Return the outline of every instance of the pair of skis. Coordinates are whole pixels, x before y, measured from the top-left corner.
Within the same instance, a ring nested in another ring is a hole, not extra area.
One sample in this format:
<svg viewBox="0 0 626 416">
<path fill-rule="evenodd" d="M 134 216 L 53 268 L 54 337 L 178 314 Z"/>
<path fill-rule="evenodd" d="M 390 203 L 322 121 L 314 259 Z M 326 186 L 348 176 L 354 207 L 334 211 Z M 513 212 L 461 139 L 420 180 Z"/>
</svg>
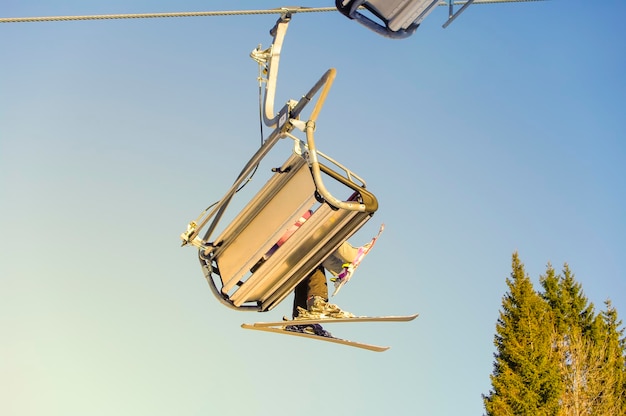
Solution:
<svg viewBox="0 0 626 416">
<path fill-rule="evenodd" d="M 345 345 L 377 352 L 382 352 L 387 350 L 391 347 L 385 346 L 381 346 L 358 342 L 330 336 L 325 336 L 298 330 L 298 328 L 302 328 L 319 324 L 323 324 L 353 322 L 405 322 L 414 320 L 418 315 L 397 316 L 362 317 L 344 318 L 339 318 L 286 320 L 278 322 L 259 322 L 251 324 L 243 323 L 241 328 L 262 331 L 290 335 Z M 382 224 L 377 234 L 366 244 L 358 249 L 357 255 L 353 261 L 344 265 L 342 271 L 336 276 L 330 279 L 334 284 L 335 289 L 332 295 L 336 295 L 339 291 L 350 279 L 364 258 L 371 250 L 384 229 L 384 224 Z"/>
<path fill-rule="evenodd" d="M 324 336 L 306 332 L 299 332 L 286 329 L 290 326 L 305 326 L 309 325 L 352 322 L 406 322 L 414 320 L 419 314 L 399 316 L 362 317 L 344 318 L 336 318 L 296 320 L 285 320 L 278 322 L 259 322 L 251 324 L 243 323 L 241 328 L 297 336 L 349 346 L 377 352 L 382 352 L 388 350 L 390 346 L 381 346 L 358 342 L 330 336 Z"/>
</svg>

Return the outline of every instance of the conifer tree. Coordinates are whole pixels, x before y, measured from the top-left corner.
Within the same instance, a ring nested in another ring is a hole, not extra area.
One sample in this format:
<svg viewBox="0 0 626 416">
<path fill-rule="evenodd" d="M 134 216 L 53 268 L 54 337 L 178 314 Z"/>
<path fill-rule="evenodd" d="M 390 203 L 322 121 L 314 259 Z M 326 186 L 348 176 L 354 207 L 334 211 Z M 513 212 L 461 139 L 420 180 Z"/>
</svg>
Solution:
<svg viewBox="0 0 626 416">
<path fill-rule="evenodd" d="M 559 357 L 558 369 L 560 373 L 561 392 L 559 414 L 563 416 L 573 416 L 590 414 L 595 405 L 596 394 L 594 380 L 600 377 L 601 368 L 597 365 L 601 352 L 597 348 L 597 338 L 599 334 L 599 328 L 592 304 L 589 303 L 583 292 L 580 284 L 575 281 L 574 276 L 566 263 L 562 275 L 557 275 L 549 263 L 545 275 L 539 278 L 544 291 L 542 295 L 555 318 L 555 331 L 552 347 Z"/>
<path fill-rule="evenodd" d="M 491 377 L 492 390 L 483 399 L 487 415 L 533 415 L 557 415 L 559 410 L 559 400 L 562 388 L 558 364 L 558 356 L 553 352 L 554 328 L 554 319 L 545 301 L 538 295 L 525 271 L 517 253 L 513 253 L 512 272 L 506 282 L 510 291 L 504 295 L 494 339 L 496 349 L 493 373 Z"/>
<path fill-rule="evenodd" d="M 624 330 L 621 326 L 622 322 L 618 318 L 617 311 L 612 305 L 611 300 L 605 301 L 606 310 L 601 313 L 602 330 L 603 337 L 600 344 L 601 349 L 603 353 L 600 358 L 600 362 L 602 367 L 602 372 L 598 381 L 598 388 L 599 398 L 594 414 L 603 415 L 617 415 L 621 416 L 626 415 L 626 340 L 624 337 Z"/>
<path fill-rule="evenodd" d="M 613 307 L 607 302 L 607 310 L 600 315 L 595 314 L 593 304 L 588 301 L 567 264 L 564 264 L 563 275 L 557 276 L 549 264 L 545 275 L 540 278 L 544 291 L 542 295 L 554 315 L 556 331 L 553 346 L 559 357 L 559 366 L 562 385 L 559 416 L 596 415 L 624 415 L 624 349 L 623 330 L 618 329 L 621 324 Z"/>
<path fill-rule="evenodd" d="M 605 302 L 606 310 L 596 315 L 593 304 L 588 301 L 568 265 L 564 265 L 562 275 L 557 275 L 550 263 L 540 281 L 543 288 L 542 294 L 534 291 L 518 255 L 514 252 L 512 277 L 506 281 L 510 290 L 505 294 L 496 328 L 494 343 L 497 349 L 491 378 L 492 390 L 483 399 L 487 415 L 493 415 L 626 416 L 626 339 L 615 309 L 609 300 Z"/>
<path fill-rule="evenodd" d="M 580 283 L 576 282 L 573 274 L 566 263 L 563 269 L 563 275 L 557 275 L 551 265 L 548 264 L 545 276 L 540 276 L 540 282 L 544 290 L 542 296 L 547 302 L 554 315 L 556 328 L 560 334 L 567 334 L 573 326 L 580 328 L 585 335 L 589 334 L 594 331 L 595 325 L 595 316 L 593 304 L 589 302 L 582 290 Z"/>
</svg>

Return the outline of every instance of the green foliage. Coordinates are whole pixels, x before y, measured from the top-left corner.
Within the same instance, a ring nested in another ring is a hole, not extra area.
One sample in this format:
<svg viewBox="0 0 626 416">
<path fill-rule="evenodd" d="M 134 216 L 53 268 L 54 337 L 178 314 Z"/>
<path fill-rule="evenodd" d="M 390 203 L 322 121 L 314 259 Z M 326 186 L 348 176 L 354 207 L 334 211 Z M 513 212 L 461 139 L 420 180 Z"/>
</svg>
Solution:
<svg viewBox="0 0 626 416">
<path fill-rule="evenodd" d="M 606 310 L 600 313 L 601 336 L 598 343 L 601 347 L 603 352 L 599 358 L 601 373 L 599 379 L 598 392 L 599 396 L 597 414 L 618 415 L 626 415 L 626 360 L 624 352 L 626 351 L 626 341 L 624 337 L 624 329 L 620 328 L 622 323 L 618 318 L 616 309 L 612 305 L 609 299 L 605 302 Z"/>
<path fill-rule="evenodd" d="M 586 334 L 593 330 L 594 324 L 594 307 L 584 295 L 580 284 L 575 281 L 574 276 L 567 264 L 564 265 L 563 276 L 556 275 L 554 270 L 550 264 L 548 264 L 546 274 L 540 277 L 540 281 L 544 291 L 541 296 L 545 299 L 553 314 L 558 333 L 567 333 L 571 328 L 576 327 L 580 328 Z"/>
<path fill-rule="evenodd" d="M 490 376 L 492 387 L 488 395 L 482 395 L 487 415 L 626 415 L 626 339 L 615 309 L 609 301 L 605 302 L 606 310 L 599 314 L 595 313 L 593 304 L 589 302 L 566 263 L 560 276 L 548 263 L 545 275 L 539 277 L 543 292 L 536 292 L 516 252 L 512 258 L 512 274 L 506 281 L 509 290 L 503 297 L 502 306 L 496 326 L 494 364 L 493 372 Z"/>
<path fill-rule="evenodd" d="M 506 280 L 510 291 L 504 296 L 501 312 L 496 327 L 495 345 L 497 349 L 491 381 L 493 388 L 487 396 L 483 396 L 485 407 L 488 415 L 557 415 L 560 392 L 559 374 L 555 355 L 552 348 L 553 319 L 546 304 L 535 291 L 529 278 L 526 274 L 516 252 L 513 257 L 511 278 Z"/>
</svg>

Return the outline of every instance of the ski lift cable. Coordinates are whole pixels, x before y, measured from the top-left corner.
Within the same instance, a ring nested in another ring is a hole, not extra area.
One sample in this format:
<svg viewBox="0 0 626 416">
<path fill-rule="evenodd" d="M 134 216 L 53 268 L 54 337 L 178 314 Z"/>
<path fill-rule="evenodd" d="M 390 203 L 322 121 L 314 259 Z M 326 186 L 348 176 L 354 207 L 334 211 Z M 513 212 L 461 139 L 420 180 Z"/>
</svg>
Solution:
<svg viewBox="0 0 626 416">
<path fill-rule="evenodd" d="M 0 23 L 17 23 L 40 22 L 63 21 L 95 20 L 136 19 L 159 18 L 194 17 L 229 16 L 248 15 L 295 13 L 338 12 L 336 7 L 283 7 L 281 8 L 250 10 L 214 11 L 194 12 L 149 13 L 139 14 L 114 14 L 70 16 L 17 17 L 0 18 Z M 524 2 L 531 2 L 548 1 L 546 0 L 474 0 L 473 4 L 519 3 Z M 463 5 L 468 1 L 454 1 L 451 3 L 445 0 L 438 2 L 438 6 Z"/>
<path fill-rule="evenodd" d="M 294 7 L 287 7 L 283 8 L 254 10 L 213 11 L 158 13 L 130 14 L 83 15 L 85 16 L 53 16 L 35 17 L 13 18 L 0 18 L 0 23 L 38 22 L 49 21 L 91 20 L 135 19 L 150 18 L 198 17 L 245 15 L 274 14 L 312 12 L 322 12 L 337 11 L 336 7 L 318 8 Z"/>
</svg>

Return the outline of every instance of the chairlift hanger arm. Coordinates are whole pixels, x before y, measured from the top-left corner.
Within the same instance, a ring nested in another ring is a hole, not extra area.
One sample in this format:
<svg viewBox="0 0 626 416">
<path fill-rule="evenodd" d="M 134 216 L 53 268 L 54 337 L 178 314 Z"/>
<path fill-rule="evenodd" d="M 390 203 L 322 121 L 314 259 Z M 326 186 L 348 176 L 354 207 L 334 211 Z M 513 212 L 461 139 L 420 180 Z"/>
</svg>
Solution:
<svg viewBox="0 0 626 416">
<path fill-rule="evenodd" d="M 291 17 L 291 13 L 287 12 L 277 20 L 275 25 L 270 32 L 274 37 L 271 48 L 271 56 L 268 65 L 268 79 L 265 90 L 264 117 L 265 124 L 270 127 L 276 126 L 278 122 L 278 115 L 274 115 L 274 104 L 278 71 L 280 58 L 280 54 L 282 50 L 282 46 Z"/>
</svg>

